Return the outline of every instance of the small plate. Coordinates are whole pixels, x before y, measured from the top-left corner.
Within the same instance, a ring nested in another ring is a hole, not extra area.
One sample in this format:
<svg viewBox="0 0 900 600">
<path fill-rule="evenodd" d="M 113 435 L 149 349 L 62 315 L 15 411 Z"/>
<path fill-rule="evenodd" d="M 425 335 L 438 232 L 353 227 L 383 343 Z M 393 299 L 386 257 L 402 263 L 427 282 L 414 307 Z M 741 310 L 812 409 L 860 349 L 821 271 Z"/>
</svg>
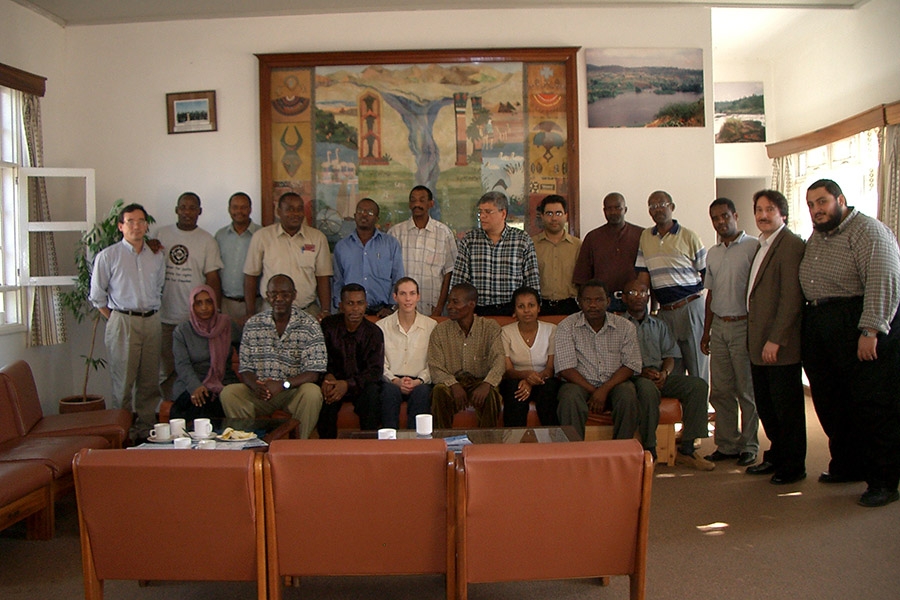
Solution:
<svg viewBox="0 0 900 600">
<path fill-rule="evenodd" d="M 202 435 L 196 432 L 190 432 L 190 437 L 195 440 L 213 439 L 218 435 L 214 432 L 209 433 L 211 434 L 206 435 Z"/>
<path fill-rule="evenodd" d="M 233 442 L 245 442 L 258 438 L 257 434 L 251 431 L 249 437 L 239 438 L 241 439 L 229 438 L 224 438 L 220 435 L 216 435 L 216 439 L 222 442 L 228 443 Z"/>
<path fill-rule="evenodd" d="M 173 443 L 175 438 L 174 437 L 164 438 L 151 438 L 147 437 L 147 442 L 160 444 Z"/>
</svg>

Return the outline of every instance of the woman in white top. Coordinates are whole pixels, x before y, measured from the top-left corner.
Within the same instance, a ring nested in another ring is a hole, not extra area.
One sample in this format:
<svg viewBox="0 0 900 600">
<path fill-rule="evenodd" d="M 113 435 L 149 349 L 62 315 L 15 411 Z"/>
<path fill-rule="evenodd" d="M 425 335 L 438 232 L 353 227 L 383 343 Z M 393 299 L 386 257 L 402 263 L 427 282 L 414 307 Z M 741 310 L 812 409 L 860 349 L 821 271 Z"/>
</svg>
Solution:
<svg viewBox="0 0 900 600">
<path fill-rule="evenodd" d="M 499 387 L 503 400 L 503 424 L 508 427 L 526 427 L 530 400 L 535 402 L 539 420 L 543 426 L 558 425 L 557 410 L 560 381 L 554 377 L 554 348 L 556 325 L 538 320 L 540 309 L 540 295 L 534 288 L 524 286 L 514 291 L 512 299 L 516 321 L 502 327 L 502 339 L 506 356 L 506 373 Z"/>
</svg>

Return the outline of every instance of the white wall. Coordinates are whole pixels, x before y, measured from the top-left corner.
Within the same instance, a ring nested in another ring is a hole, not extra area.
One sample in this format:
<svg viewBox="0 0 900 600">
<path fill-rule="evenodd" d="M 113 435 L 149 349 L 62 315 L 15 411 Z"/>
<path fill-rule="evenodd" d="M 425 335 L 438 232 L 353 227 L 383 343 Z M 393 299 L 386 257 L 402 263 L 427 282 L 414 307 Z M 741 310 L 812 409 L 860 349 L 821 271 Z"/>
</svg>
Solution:
<svg viewBox="0 0 900 600">
<path fill-rule="evenodd" d="M 422 48 L 550 46 L 702 47 L 710 90 L 710 17 L 708 8 L 642 9 L 598 9 L 411 12 L 195 21 L 68 28 L 67 101 L 63 139 L 67 165 L 95 166 L 100 210 L 120 197 L 145 203 L 161 222 L 174 221 L 174 199 L 188 188 L 201 194 L 206 210 L 200 225 L 211 230 L 227 222 L 224 211 L 211 212 L 210 207 L 222 207 L 227 196 L 238 188 L 260 195 L 257 62 L 254 53 Z M 582 232 L 603 223 L 600 201 L 608 191 L 621 190 L 633 204 L 632 218 L 642 223 L 650 223 L 643 206 L 651 190 L 668 189 L 679 203 L 678 217 L 692 227 L 709 228 L 704 218 L 698 221 L 689 209 L 693 202 L 708 203 L 714 191 L 711 128 L 680 130 L 588 129 L 584 99 L 583 64 L 579 70 Z M 217 90 L 219 132 L 184 135 L 166 135 L 164 93 L 205 89 Z"/>
<path fill-rule="evenodd" d="M 817 11 L 792 32 L 790 50 L 782 53 L 773 63 L 773 79 L 776 85 L 771 105 L 767 91 L 767 113 L 778 115 L 770 141 L 779 141 L 807 133 L 867 110 L 876 105 L 900 100 L 900 35 L 897 28 L 900 23 L 900 3 L 895 0 L 870 0 L 854 11 Z"/>
</svg>

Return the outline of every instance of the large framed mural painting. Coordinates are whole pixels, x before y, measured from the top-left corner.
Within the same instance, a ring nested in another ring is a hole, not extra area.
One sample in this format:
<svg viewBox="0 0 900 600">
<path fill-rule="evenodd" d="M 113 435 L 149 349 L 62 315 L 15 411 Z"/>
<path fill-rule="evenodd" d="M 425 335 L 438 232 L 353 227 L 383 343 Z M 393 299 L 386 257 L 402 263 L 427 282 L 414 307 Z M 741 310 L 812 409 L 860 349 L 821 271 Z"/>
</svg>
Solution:
<svg viewBox="0 0 900 600">
<path fill-rule="evenodd" d="M 277 199 L 288 190 L 299 193 L 305 201 L 307 220 L 327 235 L 332 244 L 352 231 L 356 202 L 368 196 L 380 205 L 379 227 L 383 230 L 409 217 L 408 194 L 414 185 L 425 185 L 434 192 L 433 217 L 446 223 L 459 237 L 476 225 L 475 201 L 487 191 L 502 191 L 510 200 L 508 222 L 533 234 L 541 230 L 536 207 L 547 194 L 561 194 L 569 203 L 570 231 L 577 234 L 578 209 L 577 74 L 575 47 L 555 48 L 362 52 L 259 55 L 262 206 L 263 225 L 275 221 Z"/>
</svg>

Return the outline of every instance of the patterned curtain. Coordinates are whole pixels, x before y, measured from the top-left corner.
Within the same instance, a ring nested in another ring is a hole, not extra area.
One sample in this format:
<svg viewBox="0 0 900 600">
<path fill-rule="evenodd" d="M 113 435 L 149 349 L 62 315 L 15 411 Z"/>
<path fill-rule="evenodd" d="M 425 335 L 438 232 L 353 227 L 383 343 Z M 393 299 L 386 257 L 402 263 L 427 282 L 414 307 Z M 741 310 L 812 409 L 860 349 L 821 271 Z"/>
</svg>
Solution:
<svg viewBox="0 0 900 600">
<path fill-rule="evenodd" d="M 63 310 L 60 300 L 60 292 L 58 286 L 38 286 L 34 288 L 30 310 L 28 346 L 42 346 L 63 343 L 67 340 Z M 53 232 L 30 232 L 29 241 L 30 270 L 33 275 L 46 276 L 55 276 L 59 274 Z M 24 121 L 29 167 L 43 167 L 43 152 L 40 107 L 40 98 L 29 94 L 24 94 Z M 29 196 L 28 217 L 30 221 L 51 221 L 45 182 L 43 178 L 29 177 L 28 181 L 29 187 Z"/>
<path fill-rule="evenodd" d="M 793 166 L 795 158 L 794 154 L 781 157 L 773 158 L 772 188 L 782 193 L 788 201 L 789 211 L 789 216 L 787 224 L 788 228 L 795 232 L 800 230 L 800 219 L 805 210 L 805 206 L 801 204 L 797 197 Z"/>
<path fill-rule="evenodd" d="M 880 137 L 881 153 L 880 175 L 881 191 L 880 196 L 879 219 L 893 230 L 896 236 L 900 237 L 900 125 L 896 124 L 885 127 L 883 133 Z"/>
</svg>

